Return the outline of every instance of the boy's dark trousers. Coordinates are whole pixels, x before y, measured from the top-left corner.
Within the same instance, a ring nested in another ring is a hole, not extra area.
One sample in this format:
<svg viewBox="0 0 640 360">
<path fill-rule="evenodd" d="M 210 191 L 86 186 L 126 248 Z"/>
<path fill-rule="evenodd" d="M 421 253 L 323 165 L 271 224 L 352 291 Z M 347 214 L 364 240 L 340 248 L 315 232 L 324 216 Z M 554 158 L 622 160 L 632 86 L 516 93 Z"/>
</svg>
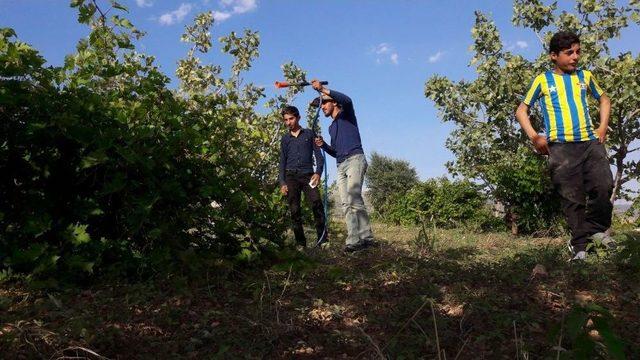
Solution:
<svg viewBox="0 0 640 360">
<path fill-rule="evenodd" d="M 318 188 L 311 188 L 309 185 L 312 173 L 304 173 L 287 170 L 285 174 L 285 180 L 288 190 L 287 198 L 292 220 L 293 229 L 296 241 L 300 245 L 306 245 L 306 239 L 303 230 L 301 212 L 301 194 L 304 190 L 306 200 L 313 212 L 318 240 L 322 236 L 325 229 L 325 217 L 323 205 Z"/>
<path fill-rule="evenodd" d="M 568 223 L 572 237 L 571 242 L 574 252 L 584 251 L 591 236 L 596 233 L 605 231 L 611 226 L 613 205 L 610 201 L 613 189 L 613 180 L 605 147 L 596 140 L 568 143 L 550 143 L 549 167 L 552 181 L 561 198 L 562 208 Z"/>
</svg>

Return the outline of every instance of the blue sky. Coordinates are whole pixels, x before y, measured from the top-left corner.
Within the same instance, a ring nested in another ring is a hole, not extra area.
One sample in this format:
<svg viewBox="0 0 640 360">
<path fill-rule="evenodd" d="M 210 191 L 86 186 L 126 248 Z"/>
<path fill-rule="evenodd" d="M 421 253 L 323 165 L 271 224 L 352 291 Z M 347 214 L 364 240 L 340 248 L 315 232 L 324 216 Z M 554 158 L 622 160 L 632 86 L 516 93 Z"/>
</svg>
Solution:
<svg viewBox="0 0 640 360">
<path fill-rule="evenodd" d="M 475 9 L 489 13 L 499 27 L 504 45 L 527 57 L 532 58 L 541 51 L 541 45 L 533 32 L 511 25 L 512 3 L 506 0 L 398 1 L 350 1 L 332 0 L 318 1 L 282 0 L 119 0 L 131 10 L 127 17 L 147 35 L 138 43 L 138 50 L 155 56 L 163 72 L 173 77 L 177 60 L 186 54 L 186 46 L 178 40 L 184 28 L 198 12 L 212 10 L 219 20 L 213 28 L 213 38 L 248 28 L 258 31 L 261 37 L 260 55 L 246 79 L 266 87 L 268 94 L 274 94 L 273 81 L 281 79 L 280 64 L 293 61 L 307 71 L 309 76 L 329 80 L 331 88 L 342 91 L 353 98 L 366 153 L 376 151 L 385 155 L 410 161 L 422 179 L 446 174 L 445 163 L 453 157 L 444 145 L 452 126 L 440 122 L 433 104 L 423 96 L 424 83 L 431 75 L 440 74 L 456 80 L 474 77 L 473 69 L 469 68 L 471 37 Z M 20 39 L 33 45 L 52 65 L 61 65 L 65 55 L 74 51 L 77 40 L 88 33 L 87 29 L 77 23 L 75 9 L 69 8 L 67 0 L 0 0 L 0 27 L 13 27 Z M 614 42 L 614 51 L 632 51 L 637 54 L 640 47 L 640 31 L 635 27 L 625 30 L 622 39 Z M 228 64 L 228 58 L 215 49 L 204 60 L 218 64 Z M 294 102 L 302 109 L 314 94 L 308 90 Z M 322 118 L 323 129 L 328 127 L 330 120 Z M 329 168 L 334 174 L 335 162 L 331 158 Z M 562 6 L 571 6 L 573 2 L 563 1 Z"/>
</svg>

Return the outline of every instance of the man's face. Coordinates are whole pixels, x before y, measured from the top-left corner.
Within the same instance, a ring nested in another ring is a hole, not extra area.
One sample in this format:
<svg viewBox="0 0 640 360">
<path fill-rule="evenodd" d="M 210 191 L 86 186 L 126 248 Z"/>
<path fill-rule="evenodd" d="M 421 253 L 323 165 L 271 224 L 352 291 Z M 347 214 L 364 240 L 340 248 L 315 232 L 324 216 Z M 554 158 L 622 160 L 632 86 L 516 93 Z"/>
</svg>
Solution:
<svg viewBox="0 0 640 360">
<path fill-rule="evenodd" d="M 321 107 L 325 116 L 326 117 L 330 117 L 333 112 L 336 106 L 336 104 L 334 101 L 328 100 L 323 100 Z"/>
<path fill-rule="evenodd" d="M 286 126 L 290 131 L 294 131 L 298 128 L 299 124 L 300 117 L 292 114 L 285 114 L 283 117 L 284 122 Z"/>
<path fill-rule="evenodd" d="M 568 49 L 562 50 L 557 53 L 550 53 L 551 58 L 559 69 L 566 73 L 574 72 L 577 68 L 580 57 L 581 49 L 579 43 L 575 43 Z"/>
</svg>

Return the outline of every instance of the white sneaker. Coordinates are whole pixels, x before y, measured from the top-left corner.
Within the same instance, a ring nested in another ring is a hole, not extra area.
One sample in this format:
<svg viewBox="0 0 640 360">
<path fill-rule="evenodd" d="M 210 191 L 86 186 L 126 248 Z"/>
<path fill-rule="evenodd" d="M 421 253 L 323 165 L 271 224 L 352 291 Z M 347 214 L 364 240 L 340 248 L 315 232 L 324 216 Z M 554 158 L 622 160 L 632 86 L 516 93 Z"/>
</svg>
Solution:
<svg viewBox="0 0 640 360">
<path fill-rule="evenodd" d="M 571 244 L 571 239 L 568 239 L 566 243 L 568 247 L 570 254 L 574 255 L 575 254 L 573 246 Z"/>
<path fill-rule="evenodd" d="M 578 251 L 570 261 L 571 262 L 577 262 L 586 260 L 587 256 L 587 255 L 586 251 Z"/>
</svg>

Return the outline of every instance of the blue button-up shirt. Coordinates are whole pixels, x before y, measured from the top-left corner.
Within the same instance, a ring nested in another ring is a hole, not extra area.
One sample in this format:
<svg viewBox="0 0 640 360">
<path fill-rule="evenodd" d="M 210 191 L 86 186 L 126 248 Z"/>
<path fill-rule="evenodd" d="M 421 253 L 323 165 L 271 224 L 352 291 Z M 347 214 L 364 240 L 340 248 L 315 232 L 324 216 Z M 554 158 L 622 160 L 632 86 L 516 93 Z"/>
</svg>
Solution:
<svg viewBox="0 0 640 360">
<path fill-rule="evenodd" d="M 289 132 L 282 137 L 281 142 L 279 169 L 279 181 L 281 185 L 285 185 L 285 171 L 296 171 L 302 173 L 313 173 L 313 157 L 315 156 L 316 169 L 315 174 L 322 174 L 324 164 L 324 160 L 320 149 L 314 145 L 314 132 L 309 129 L 302 128 L 296 138 Z"/>
</svg>

